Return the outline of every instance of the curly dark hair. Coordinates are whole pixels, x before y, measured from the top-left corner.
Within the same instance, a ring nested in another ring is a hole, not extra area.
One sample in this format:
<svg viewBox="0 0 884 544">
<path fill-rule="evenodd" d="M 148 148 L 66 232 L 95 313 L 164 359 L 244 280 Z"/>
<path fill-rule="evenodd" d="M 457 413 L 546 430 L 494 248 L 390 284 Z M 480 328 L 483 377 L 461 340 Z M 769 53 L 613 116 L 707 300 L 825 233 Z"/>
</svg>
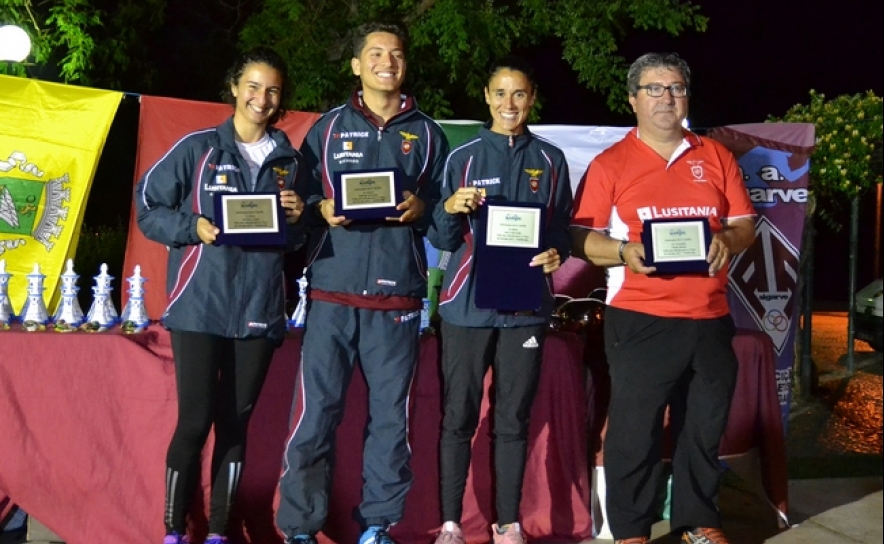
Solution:
<svg viewBox="0 0 884 544">
<path fill-rule="evenodd" d="M 222 101 L 235 107 L 236 100 L 231 91 L 231 85 L 237 85 L 246 68 L 250 64 L 264 64 L 279 72 L 283 82 L 279 107 L 269 120 L 269 124 L 274 124 L 285 117 L 288 110 L 286 106 L 289 100 L 288 67 L 280 55 L 268 47 L 257 47 L 241 54 L 227 72 L 221 94 Z"/>
</svg>

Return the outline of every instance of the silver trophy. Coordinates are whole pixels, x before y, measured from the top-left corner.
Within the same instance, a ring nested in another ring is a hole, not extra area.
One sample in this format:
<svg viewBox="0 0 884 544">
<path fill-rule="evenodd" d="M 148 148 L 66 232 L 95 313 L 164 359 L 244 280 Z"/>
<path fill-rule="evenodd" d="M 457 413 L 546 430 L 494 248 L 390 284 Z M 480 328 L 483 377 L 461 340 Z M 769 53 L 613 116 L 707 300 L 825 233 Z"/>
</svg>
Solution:
<svg viewBox="0 0 884 544">
<path fill-rule="evenodd" d="M 80 306 L 77 296 L 79 289 L 77 282 L 79 276 L 74 272 L 72 259 L 68 259 L 66 263 L 66 271 L 60 276 L 61 282 L 61 300 L 55 314 L 53 319 L 54 325 L 54 329 L 59 332 L 66 332 L 74 330 L 85 322 L 85 316 Z"/>
<path fill-rule="evenodd" d="M 104 262 L 100 267 L 100 274 L 94 277 L 95 285 L 92 289 L 94 294 L 92 304 L 86 318 L 88 330 L 97 331 L 105 330 L 113 326 L 119 321 L 119 317 L 111 299 L 112 287 L 111 283 L 114 278 L 107 273 L 107 266 Z"/>
<path fill-rule="evenodd" d="M 129 284 L 129 297 L 121 315 L 122 327 L 124 332 L 131 333 L 140 332 L 151 323 L 146 310 L 144 299 L 144 282 L 147 280 L 141 276 L 141 269 L 140 265 L 135 265 L 133 275 L 126 280 Z"/>
<path fill-rule="evenodd" d="M 306 278 L 306 270 L 305 268 L 301 276 L 297 281 L 299 288 L 299 301 L 289 321 L 289 325 L 294 328 L 300 328 L 304 327 L 306 315 L 307 298 L 306 293 L 308 285 L 308 281 Z"/>
<path fill-rule="evenodd" d="M 24 329 L 29 331 L 44 330 L 49 321 L 48 311 L 43 299 L 44 285 L 45 275 L 40 272 L 39 263 L 34 263 L 33 272 L 27 275 L 28 282 L 27 297 L 20 316 Z"/>
<path fill-rule="evenodd" d="M 8 295 L 8 286 L 11 274 L 7 273 L 5 260 L 0 260 L 0 329 L 4 329 L 8 328 L 10 324 L 17 320 Z"/>
</svg>

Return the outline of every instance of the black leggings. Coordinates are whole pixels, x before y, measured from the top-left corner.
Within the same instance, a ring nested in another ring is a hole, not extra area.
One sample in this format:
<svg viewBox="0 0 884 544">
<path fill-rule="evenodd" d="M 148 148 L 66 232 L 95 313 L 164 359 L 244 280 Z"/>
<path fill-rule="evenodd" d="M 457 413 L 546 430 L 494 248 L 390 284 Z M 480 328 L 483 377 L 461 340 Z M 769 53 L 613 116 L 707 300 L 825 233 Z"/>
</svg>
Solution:
<svg viewBox="0 0 884 544">
<path fill-rule="evenodd" d="M 214 424 L 215 438 L 212 460 L 212 480 L 209 522 L 209 532 L 223 535 L 226 531 L 228 516 L 242 471 L 248 421 L 264 381 L 276 344 L 266 339 L 239 340 L 201 333 L 172 331 L 171 335 L 176 371 L 178 406 L 177 426 L 168 449 L 166 463 L 166 495 L 164 520 L 167 532 L 186 533 L 186 518 L 201 471 L 201 451 Z"/>
<path fill-rule="evenodd" d="M 501 328 L 460 327 L 442 321 L 442 369 L 444 389 L 444 415 L 439 454 L 441 479 L 440 488 L 443 521 L 461 522 L 464 493 L 470 465 L 472 440 L 479 425 L 485 375 L 489 365 L 493 368 L 493 438 L 496 514 L 498 526 L 518 521 L 527 451 L 527 443 L 530 412 L 538 387 L 543 347 L 547 325 Z"/>
</svg>

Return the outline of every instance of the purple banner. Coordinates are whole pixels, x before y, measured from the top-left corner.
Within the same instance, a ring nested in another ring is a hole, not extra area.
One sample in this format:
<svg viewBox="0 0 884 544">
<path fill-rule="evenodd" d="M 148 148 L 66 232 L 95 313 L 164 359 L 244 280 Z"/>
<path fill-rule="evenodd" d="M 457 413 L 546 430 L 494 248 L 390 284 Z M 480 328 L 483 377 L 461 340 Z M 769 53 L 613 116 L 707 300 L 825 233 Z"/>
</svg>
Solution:
<svg viewBox="0 0 884 544">
<path fill-rule="evenodd" d="M 756 219 L 756 240 L 752 246 L 734 258 L 729 269 L 729 304 L 737 327 L 763 331 L 771 338 L 777 358 L 776 380 L 785 431 L 787 425 L 791 398 L 795 337 L 800 316 L 799 266 L 808 192 L 810 157 L 814 149 L 814 125 L 806 123 L 767 123 L 727 126 L 710 130 L 707 135 L 727 146 L 737 158 L 747 188 L 758 215 Z"/>
</svg>

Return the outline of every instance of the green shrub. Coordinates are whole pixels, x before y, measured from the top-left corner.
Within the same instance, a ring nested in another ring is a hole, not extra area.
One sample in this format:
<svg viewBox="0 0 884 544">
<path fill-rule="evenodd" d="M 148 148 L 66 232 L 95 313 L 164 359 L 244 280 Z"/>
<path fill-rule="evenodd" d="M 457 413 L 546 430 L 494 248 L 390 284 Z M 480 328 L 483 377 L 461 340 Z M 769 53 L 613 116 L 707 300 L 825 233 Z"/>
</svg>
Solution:
<svg viewBox="0 0 884 544">
<path fill-rule="evenodd" d="M 767 122 L 797 122 L 814 124 L 816 148 L 811 157 L 810 188 L 816 204 L 816 213 L 836 232 L 842 227 L 835 214 L 842 203 L 862 194 L 882 181 L 880 166 L 875 167 L 875 160 L 880 161 L 880 150 L 875 159 L 875 149 L 880 149 L 884 127 L 884 101 L 871 91 L 861 94 L 839 96 L 828 100 L 824 94 L 810 90 L 810 104 L 796 104 L 789 109 L 783 117 L 770 117 Z"/>
</svg>

